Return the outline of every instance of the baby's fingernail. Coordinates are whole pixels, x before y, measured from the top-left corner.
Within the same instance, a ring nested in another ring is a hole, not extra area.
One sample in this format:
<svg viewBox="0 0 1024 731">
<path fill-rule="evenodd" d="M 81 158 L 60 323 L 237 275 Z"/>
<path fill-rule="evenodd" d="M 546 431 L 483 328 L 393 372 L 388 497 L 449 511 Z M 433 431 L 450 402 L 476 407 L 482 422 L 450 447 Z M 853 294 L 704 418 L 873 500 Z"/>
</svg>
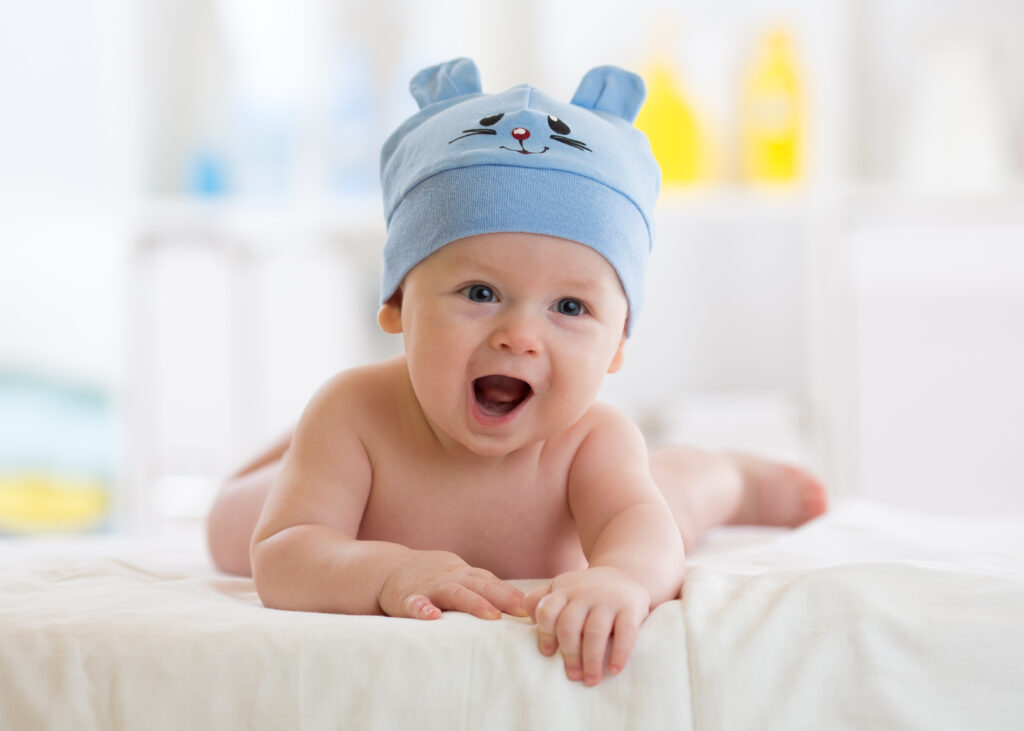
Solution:
<svg viewBox="0 0 1024 731">
<path fill-rule="evenodd" d="M 617 675 L 621 670 L 620 666 L 614 665 L 608 665 L 607 672 L 612 675 Z"/>
<path fill-rule="evenodd" d="M 589 686 L 593 686 L 597 684 L 598 678 L 594 675 L 588 675 L 590 674 L 584 676 L 584 681 L 585 685 Z"/>
<path fill-rule="evenodd" d="M 412 600 L 412 611 L 414 616 L 424 619 L 436 618 L 440 616 L 440 610 L 435 607 L 427 598 L 422 596 Z"/>
<path fill-rule="evenodd" d="M 518 607 L 511 612 L 512 616 L 523 618 L 527 618 L 530 616 L 526 610 L 522 607 Z"/>
</svg>

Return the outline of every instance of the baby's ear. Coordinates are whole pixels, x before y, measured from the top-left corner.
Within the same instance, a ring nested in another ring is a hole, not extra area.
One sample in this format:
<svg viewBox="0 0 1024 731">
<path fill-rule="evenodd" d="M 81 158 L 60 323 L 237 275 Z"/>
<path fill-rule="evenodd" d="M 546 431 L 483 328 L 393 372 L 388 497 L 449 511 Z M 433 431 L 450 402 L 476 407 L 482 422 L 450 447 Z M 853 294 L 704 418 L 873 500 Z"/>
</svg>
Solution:
<svg viewBox="0 0 1024 731">
<path fill-rule="evenodd" d="M 582 79 L 571 103 L 585 108 L 603 112 L 619 117 L 630 123 L 634 121 L 640 110 L 646 97 L 646 87 L 642 78 L 636 74 L 614 66 L 600 66 L 589 71 Z"/>
<path fill-rule="evenodd" d="M 460 96 L 481 92 L 482 88 L 477 67 L 470 58 L 458 58 L 447 62 L 423 69 L 414 76 L 410 82 L 410 91 L 421 109 L 433 103 Z"/>
<path fill-rule="evenodd" d="M 624 353 L 627 337 L 625 333 L 624 333 L 621 338 L 619 345 L 614 355 L 607 371 L 609 374 L 613 374 L 620 370 L 624 363 Z"/>
<path fill-rule="evenodd" d="M 384 332 L 391 334 L 398 334 L 402 332 L 402 320 L 401 316 L 402 296 L 402 290 L 400 287 L 379 309 L 377 318 L 379 325 Z"/>
</svg>

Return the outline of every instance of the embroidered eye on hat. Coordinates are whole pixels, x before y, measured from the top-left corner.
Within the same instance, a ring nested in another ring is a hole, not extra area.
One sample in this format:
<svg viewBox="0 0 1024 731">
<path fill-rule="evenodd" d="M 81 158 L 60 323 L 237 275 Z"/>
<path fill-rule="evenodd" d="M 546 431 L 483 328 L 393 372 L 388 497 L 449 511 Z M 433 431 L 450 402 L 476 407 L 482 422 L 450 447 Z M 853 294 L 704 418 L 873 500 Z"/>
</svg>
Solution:
<svg viewBox="0 0 1024 731">
<path fill-rule="evenodd" d="M 412 79 L 409 89 L 421 108 L 387 139 L 381 154 L 381 177 L 388 234 L 383 253 L 382 302 L 388 301 L 415 265 L 451 241 L 474 235 L 499 232 L 527 232 L 559 237 L 588 245 L 610 261 L 620 280 L 629 305 L 628 333 L 642 305 L 644 272 L 653 240 L 652 214 L 660 185 L 660 171 L 645 136 L 632 125 L 647 93 L 640 76 L 610 65 L 593 69 L 584 76 L 570 103 L 560 102 L 526 83 L 497 94 L 483 94 L 477 68 L 471 59 L 461 58 L 422 70 Z"/>
</svg>

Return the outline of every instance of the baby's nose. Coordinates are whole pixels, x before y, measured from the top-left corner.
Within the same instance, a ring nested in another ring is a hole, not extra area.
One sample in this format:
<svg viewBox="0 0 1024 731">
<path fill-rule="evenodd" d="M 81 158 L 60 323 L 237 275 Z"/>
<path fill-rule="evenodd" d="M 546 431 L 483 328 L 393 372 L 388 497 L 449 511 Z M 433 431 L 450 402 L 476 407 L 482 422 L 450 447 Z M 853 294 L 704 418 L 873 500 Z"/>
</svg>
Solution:
<svg viewBox="0 0 1024 731">
<path fill-rule="evenodd" d="M 496 329 L 491 339 L 492 347 L 514 355 L 531 354 L 538 354 L 543 350 L 538 326 L 530 317 L 523 315 L 512 315 L 505 319 L 501 326 Z"/>
<path fill-rule="evenodd" d="M 522 127 L 516 127 L 511 132 L 512 136 L 518 141 L 522 142 L 530 137 L 530 131 Z"/>
</svg>

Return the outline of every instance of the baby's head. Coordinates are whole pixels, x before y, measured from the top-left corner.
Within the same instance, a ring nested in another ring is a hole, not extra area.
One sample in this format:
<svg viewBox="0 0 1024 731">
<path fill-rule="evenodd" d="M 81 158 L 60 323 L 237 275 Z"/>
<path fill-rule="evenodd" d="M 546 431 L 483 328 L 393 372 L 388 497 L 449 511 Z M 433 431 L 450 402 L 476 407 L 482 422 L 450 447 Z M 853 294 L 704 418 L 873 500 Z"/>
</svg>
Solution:
<svg viewBox="0 0 1024 731">
<path fill-rule="evenodd" d="M 614 268 L 628 302 L 627 332 L 631 330 L 642 303 L 644 274 L 652 240 L 652 213 L 660 183 L 660 173 L 645 136 L 631 125 L 645 98 L 644 84 L 637 75 L 612 67 L 598 67 L 585 74 L 571 103 L 560 102 L 525 84 L 499 94 L 483 94 L 476 66 L 469 59 L 458 59 L 423 70 L 413 78 L 409 88 L 422 109 L 391 134 L 382 151 L 381 175 L 388 232 L 383 256 L 382 301 L 387 302 L 416 265 L 452 241 L 486 233 L 515 232 L 542 234 L 585 244 L 601 254 Z"/>
</svg>

